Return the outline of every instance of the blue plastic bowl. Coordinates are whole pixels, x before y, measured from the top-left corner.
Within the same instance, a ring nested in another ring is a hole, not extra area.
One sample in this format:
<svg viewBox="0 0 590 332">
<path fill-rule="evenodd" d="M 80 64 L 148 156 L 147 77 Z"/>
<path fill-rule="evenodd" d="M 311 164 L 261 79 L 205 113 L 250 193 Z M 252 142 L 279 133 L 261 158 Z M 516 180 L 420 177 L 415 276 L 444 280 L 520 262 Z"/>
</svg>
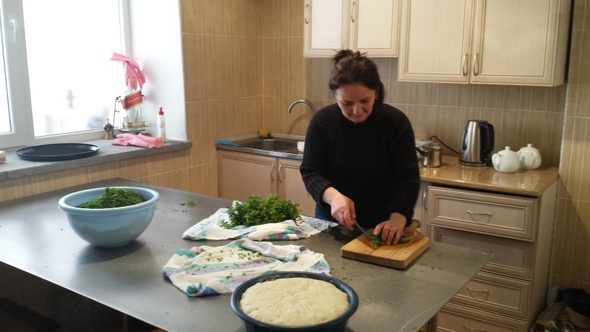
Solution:
<svg viewBox="0 0 590 332">
<path fill-rule="evenodd" d="M 149 225 L 153 217 L 159 196 L 158 192 L 147 188 L 126 186 L 114 186 L 108 188 L 118 188 L 136 191 L 146 200 L 141 203 L 123 207 L 98 209 L 82 208 L 76 207 L 103 194 L 107 187 L 89 189 L 71 193 L 62 197 L 58 203 L 59 208 L 66 213 L 70 225 L 77 235 L 92 245 L 103 247 L 118 247 L 128 244 L 142 234 Z"/>
<path fill-rule="evenodd" d="M 239 285 L 232 293 L 230 303 L 231 307 L 235 314 L 243 320 L 245 328 L 247 332 L 345 332 L 348 320 L 357 310 L 359 303 L 359 298 L 355 291 L 348 285 L 339 279 L 323 274 L 307 272 L 271 272 L 250 279 Z M 240 302 L 242 295 L 247 289 L 255 284 L 266 281 L 275 280 L 281 278 L 295 278 L 293 277 L 310 278 L 315 279 L 331 283 L 346 294 L 349 302 L 349 308 L 340 316 L 330 321 L 314 325 L 298 327 L 291 327 L 279 326 L 259 321 L 246 314 L 240 307 Z"/>
</svg>

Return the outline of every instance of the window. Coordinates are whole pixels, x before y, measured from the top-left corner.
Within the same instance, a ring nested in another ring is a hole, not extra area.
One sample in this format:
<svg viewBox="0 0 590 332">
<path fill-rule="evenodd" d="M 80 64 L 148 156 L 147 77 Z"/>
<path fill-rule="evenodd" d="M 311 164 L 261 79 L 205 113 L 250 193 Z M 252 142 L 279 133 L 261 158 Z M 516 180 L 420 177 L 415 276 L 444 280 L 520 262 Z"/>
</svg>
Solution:
<svg viewBox="0 0 590 332">
<path fill-rule="evenodd" d="M 1 16 L 2 60 L 0 91 L 0 148 L 82 139 L 98 138 L 103 135 L 103 127 L 108 118 L 112 121 L 115 97 L 125 94 L 124 68 L 120 62 L 110 60 L 113 52 L 126 53 L 125 44 L 128 40 L 125 25 L 127 21 L 127 0 L 80 1 L 76 0 L 2 0 Z"/>
</svg>

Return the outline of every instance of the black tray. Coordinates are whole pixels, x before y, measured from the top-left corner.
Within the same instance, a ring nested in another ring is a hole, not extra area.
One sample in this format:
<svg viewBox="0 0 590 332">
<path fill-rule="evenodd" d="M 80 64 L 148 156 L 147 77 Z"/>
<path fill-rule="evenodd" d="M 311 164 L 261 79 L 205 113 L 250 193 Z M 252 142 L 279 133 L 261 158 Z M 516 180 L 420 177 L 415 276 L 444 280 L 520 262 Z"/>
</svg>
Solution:
<svg viewBox="0 0 590 332">
<path fill-rule="evenodd" d="M 77 143 L 58 143 L 56 144 L 51 144 L 32 146 L 23 148 L 16 151 L 16 153 L 22 160 L 37 161 L 58 161 L 78 159 L 88 157 L 98 153 L 99 147 L 93 144 Z"/>
</svg>

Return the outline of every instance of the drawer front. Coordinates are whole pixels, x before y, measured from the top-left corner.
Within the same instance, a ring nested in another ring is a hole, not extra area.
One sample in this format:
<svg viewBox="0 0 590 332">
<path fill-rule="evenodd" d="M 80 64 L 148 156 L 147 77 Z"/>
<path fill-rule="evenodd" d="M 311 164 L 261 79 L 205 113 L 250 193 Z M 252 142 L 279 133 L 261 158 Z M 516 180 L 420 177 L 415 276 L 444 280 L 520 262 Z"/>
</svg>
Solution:
<svg viewBox="0 0 590 332">
<path fill-rule="evenodd" d="M 471 306 L 484 310 L 494 311 L 499 314 L 505 315 L 509 315 L 526 320 L 528 318 L 530 289 L 530 282 L 526 282 L 502 277 L 496 275 L 492 275 L 484 272 L 480 272 L 471 280 L 466 285 L 451 301 L 454 302 Z"/>
<path fill-rule="evenodd" d="M 430 215 L 430 223 L 473 231 L 510 237 L 532 241 L 534 239 L 536 199 L 532 199 L 512 196 L 484 193 L 431 186 L 428 190 L 428 207 Z"/>
<path fill-rule="evenodd" d="M 437 331 L 470 332 L 527 332 L 528 327 L 526 322 L 505 317 L 482 312 L 468 308 L 451 304 L 448 304 L 436 315 Z"/>
<path fill-rule="evenodd" d="M 478 251 L 488 252 L 494 254 L 491 259 L 482 269 L 482 271 L 492 272 L 507 275 L 513 277 L 519 277 L 531 280 L 533 268 L 533 256 L 534 244 L 530 242 L 504 238 L 489 235 L 451 229 L 433 225 L 430 225 L 430 234 L 433 241 L 438 242 L 465 247 Z"/>
</svg>

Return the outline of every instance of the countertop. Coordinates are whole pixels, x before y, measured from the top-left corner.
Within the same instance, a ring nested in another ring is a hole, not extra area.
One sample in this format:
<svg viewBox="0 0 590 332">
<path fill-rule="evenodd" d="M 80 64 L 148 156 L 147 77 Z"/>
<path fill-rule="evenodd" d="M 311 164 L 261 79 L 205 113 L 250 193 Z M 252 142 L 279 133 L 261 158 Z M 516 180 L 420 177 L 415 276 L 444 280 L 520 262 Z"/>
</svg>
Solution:
<svg viewBox="0 0 590 332">
<path fill-rule="evenodd" d="M 553 184 L 557 181 L 559 175 L 557 167 L 543 167 L 533 170 L 525 170 L 514 173 L 502 173 L 498 172 L 492 167 L 482 167 L 466 166 L 459 164 L 458 157 L 442 155 L 442 165 L 436 168 L 420 167 L 420 173 L 421 181 L 431 183 L 473 189 L 482 190 L 535 197 L 539 197 Z"/>
<path fill-rule="evenodd" d="M 61 161 L 29 161 L 20 159 L 17 155 L 15 150 L 6 151 L 6 162 L 0 165 L 0 181 L 9 180 L 37 175 L 53 172 L 89 166 L 94 166 L 98 164 L 109 163 L 130 159 L 181 150 L 192 148 L 192 143 L 189 141 L 182 141 L 168 140 L 165 144 L 158 148 L 146 148 L 134 146 L 125 146 L 113 145 L 112 140 L 98 139 L 81 142 L 82 143 L 98 145 L 99 149 L 97 154 L 89 157 L 71 160 Z"/>
<path fill-rule="evenodd" d="M 189 241 L 181 238 L 183 232 L 198 221 L 212 214 L 217 208 L 228 206 L 228 200 L 118 179 L 113 179 L 65 189 L 0 204 L 0 261 L 82 295 L 114 309 L 163 329 L 173 331 L 193 331 L 197 325 L 199 331 L 244 331 L 243 324 L 230 308 L 230 294 L 200 298 L 190 298 L 163 279 L 162 268 L 175 251 L 201 245 L 223 245 L 229 241 Z M 314 251 L 323 253 L 332 269 L 332 275 L 351 285 L 359 295 L 360 301 L 359 309 L 349 321 L 349 331 L 416 331 L 425 323 L 470 280 L 489 259 L 490 255 L 459 247 L 435 243 L 407 269 L 403 271 L 342 258 L 338 252 L 345 241 L 337 233 L 321 233 L 300 241 L 281 241 L 281 244 L 301 244 Z M 143 186 L 155 189 L 161 194 L 153 221 L 145 232 L 135 241 L 125 247 L 106 249 L 92 247 L 76 236 L 68 224 L 65 214 L 57 208 L 58 199 L 68 193 L 85 188 L 122 184 Z M 180 204 L 195 199 L 197 204 L 191 208 Z"/>
<path fill-rule="evenodd" d="M 516 173 L 499 173 L 491 166 L 481 167 L 461 165 L 457 156 L 441 155 L 442 166 L 436 168 L 420 167 L 421 182 L 471 189 L 535 197 L 540 196 L 558 180 L 558 167 L 543 167 L 533 170 L 522 170 Z M 232 145 L 231 142 L 256 137 L 254 134 L 245 136 L 226 138 L 218 140 L 216 147 L 220 149 L 297 160 L 303 160 L 303 153 L 297 152 L 275 152 L 251 149 Z M 273 134 L 281 138 L 287 138 L 297 140 L 304 140 L 304 136 L 280 134 Z"/>
</svg>

